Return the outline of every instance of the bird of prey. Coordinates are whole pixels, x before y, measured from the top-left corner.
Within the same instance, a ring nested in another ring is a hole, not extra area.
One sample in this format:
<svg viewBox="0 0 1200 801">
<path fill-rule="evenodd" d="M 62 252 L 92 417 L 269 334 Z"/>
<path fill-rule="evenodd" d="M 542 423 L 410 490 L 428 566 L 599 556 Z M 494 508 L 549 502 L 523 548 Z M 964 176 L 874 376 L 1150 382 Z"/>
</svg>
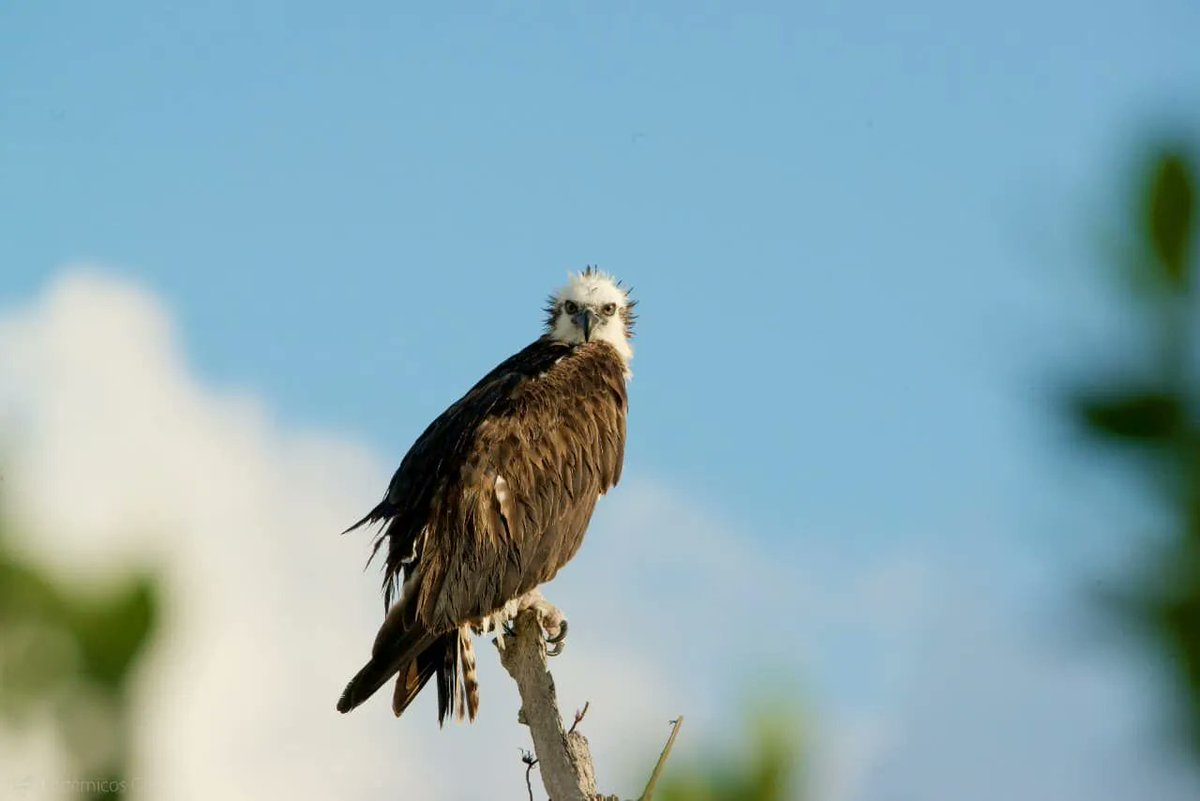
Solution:
<svg viewBox="0 0 1200 801">
<path fill-rule="evenodd" d="M 336 707 L 342 712 L 351 711 L 396 675 L 393 710 L 398 717 L 432 677 L 436 677 L 439 726 L 450 715 L 475 719 L 479 703 L 471 634 L 504 628 L 521 609 L 536 609 L 547 641 L 561 644 L 567 621 L 538 592 L 578 551 L 597 500 L 619 481 L 623 462 L 634 302 L 622 284 L 593 266 L 575 274 L 549 300 L 544 335 L 498 365 L 430 424 L 404 457 L 380 503 L 350 529 L 382 522 L 372 556 L 387 542 L 384 587 L 386 617 L 374 641 L 370 660 L 347 685 Z"/>
</svg>

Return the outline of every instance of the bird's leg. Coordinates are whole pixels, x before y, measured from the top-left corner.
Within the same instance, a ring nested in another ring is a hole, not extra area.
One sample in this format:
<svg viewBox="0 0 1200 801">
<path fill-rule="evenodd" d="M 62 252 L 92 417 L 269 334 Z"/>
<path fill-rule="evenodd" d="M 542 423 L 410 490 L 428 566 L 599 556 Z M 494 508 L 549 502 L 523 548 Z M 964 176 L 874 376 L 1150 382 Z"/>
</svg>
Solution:
<svg viewBox="0 0 1200 801">
<path fill-rule="evenodd" d="M 533 609 L 536 613 L 546 641 L 551 646 L 547 651 L 547 656 L 556 656 L 561 653 L 565 646 L 565 640 L 568 629 L 567 620 L 561 611 L 543 597 L 539 590 L 534 589 L 521 597 L 518 607 L 518 613 L 526 609 Z"/>
<path fill-rule="evenodd" d="M 502 651 L 505 646 L 507 637 L 516 636 L 512 625 L 512 621 L 517 609 L 517 600 L 507 602 L 504 607 L 481 619 L 472 626 L 476 634 L 486 634 L 493 631 L 498 635 L 494 641 Z"/>
</svg>

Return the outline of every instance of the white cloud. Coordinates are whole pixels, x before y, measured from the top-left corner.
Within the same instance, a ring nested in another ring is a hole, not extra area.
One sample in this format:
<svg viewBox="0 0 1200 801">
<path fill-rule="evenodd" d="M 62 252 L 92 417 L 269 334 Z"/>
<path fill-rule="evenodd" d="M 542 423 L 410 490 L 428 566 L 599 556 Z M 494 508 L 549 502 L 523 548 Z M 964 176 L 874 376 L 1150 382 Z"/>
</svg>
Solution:
<svg viewBox="0 0 1200 801">
<path fill-rule="evenodd" d="M 363 552 L 336 536 L 349 512 L 373 497 L 382 470 L 365 451 L 329 438 L 281 433 L 251 399 L 216 394 L 199 385 L 185 369 L 169 320 L 153 297 L 93 274 L 74 274 L 56 283 L 37 307 L 7 320 L 0 332 L 0 391 L 7 419 L 19 422 L 7 470 L 9 498 L 25 530 L 38 534 L 23 545 L 75 580 L 103 575 L 123 565 L 162 565 L 171 579 L 163 633 L 140 693 L 143 765 L 138 770 L 145 797 L 343 797 L 360 797 L 387 780 L 398 752 L 420 773 L 426 740 L 409 731 L 386 730 L 381 719 L 341 720 L 331 707 L 344 678 L 370 638 L 377 607 L 360 572 Z"/>
</svg>

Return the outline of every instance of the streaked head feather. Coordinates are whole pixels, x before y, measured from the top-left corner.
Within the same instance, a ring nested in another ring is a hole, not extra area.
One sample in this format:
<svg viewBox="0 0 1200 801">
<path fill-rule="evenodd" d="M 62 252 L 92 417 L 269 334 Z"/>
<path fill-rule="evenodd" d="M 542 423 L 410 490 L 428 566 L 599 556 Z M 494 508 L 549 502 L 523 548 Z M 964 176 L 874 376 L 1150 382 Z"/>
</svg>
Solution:
<svg viewBox="0 0 1200 801">
<path fill-rule="evenodd" d="M 628 341 L 633 337 L 636 301 L 630 297 L 631 290 L 616 278 L 594 266 L 588 266 L 584 271 L 569 274 L 567 283 L 549 298 L 546 310 L 546 330 L 551 337 L 560 341 L 576 344 L 583 341 L 583 333 L 573 321 L 569 307 L 591 307 L 597 314 L 597 326 L 592 333 L 592 338 L 605 341 L 613 346 L 626 364 L 632 359 L 633 351 Z M 611 314 L 603 314 L 606 309 L 612 309 Z"/>
</svg>

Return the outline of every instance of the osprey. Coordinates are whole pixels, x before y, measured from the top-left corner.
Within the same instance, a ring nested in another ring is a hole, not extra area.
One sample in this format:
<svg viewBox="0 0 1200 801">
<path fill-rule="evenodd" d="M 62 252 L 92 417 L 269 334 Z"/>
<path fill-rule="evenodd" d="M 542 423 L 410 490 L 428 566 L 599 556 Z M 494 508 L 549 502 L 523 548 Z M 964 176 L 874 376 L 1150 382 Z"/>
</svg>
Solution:
<svg viewBox="0 0 1200 801">
<path fill-rule="evenodd" d="M 546 639 L 560 651 L 567 621 L 538 592 L 578 551 L 598 498 L 619 481 L 623 460 L 634 300 L 613 277 L 591 267 L 574 275 L 548 302 L 545 334 L 497 366 L 429 425 L 404 457 L 382 501 L 350 529 L 383 522 L 371 557 L 387 542 L 384 582 L 385 620 L 376 636 L 370 660 L 347 685 L 336 708 L 351 711 L 396 675 L 393 710 L 398 717 L 433 676 L 437 678 L 439 725 L 451 713 L 474 720 L 479 703 L 471 634 L 499 629 L 526 607 L 537 610 Z"/>
</svg>

